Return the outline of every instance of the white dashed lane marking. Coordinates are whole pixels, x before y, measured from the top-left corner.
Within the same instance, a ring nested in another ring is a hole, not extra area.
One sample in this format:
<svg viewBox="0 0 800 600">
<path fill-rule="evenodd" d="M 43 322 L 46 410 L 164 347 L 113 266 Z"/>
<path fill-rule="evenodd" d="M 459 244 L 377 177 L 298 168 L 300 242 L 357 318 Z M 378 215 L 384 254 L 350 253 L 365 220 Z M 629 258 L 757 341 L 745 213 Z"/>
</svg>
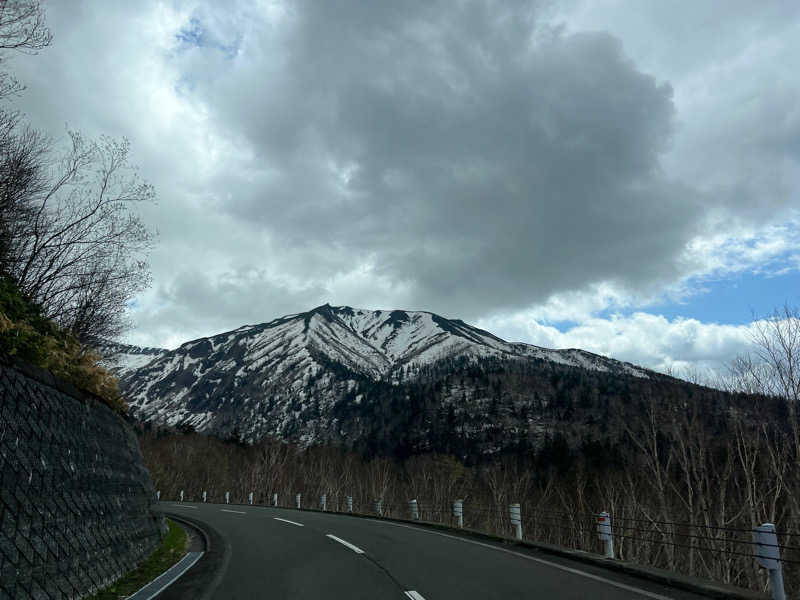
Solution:
<svg viewBox="0 0 800 600">
<path fill-rule="evenodd" d="M 301 523 L 300 523 L 286 519 L 275 517 L 272 519 L 283 522 L 297 526 L 301 527 L 305 526 Z"/>
<path fill-rule="evenodd" d="M 331 534 L 326 534 L 327 537 L 347 547 L 353 551 L 358 554 L 362 554 L 365 552 L 356 546 L 338 537 Z"/>
</svg>

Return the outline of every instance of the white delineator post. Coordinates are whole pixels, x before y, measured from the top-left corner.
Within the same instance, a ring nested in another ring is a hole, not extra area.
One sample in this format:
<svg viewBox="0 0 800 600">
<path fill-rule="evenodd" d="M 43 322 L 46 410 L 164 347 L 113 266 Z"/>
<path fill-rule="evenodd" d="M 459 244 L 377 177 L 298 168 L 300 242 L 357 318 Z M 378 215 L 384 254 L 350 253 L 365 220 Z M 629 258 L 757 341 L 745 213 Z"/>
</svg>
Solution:
<svg viewBox="0 0 800 600">
<path fill-rule="evenodd" d="M 321 510 L 326 513 L 327 501 L 327 496 L 328 495 L 324 494 L 321 497 Z"/>
<path fill-rule="evenodd" d="M 279 494 L 275 493 L 273 495 L 273 503 L 274 507 L 277 507 L 278 505 L 278 495 Z"/>
<path fill-rule="evenodd" d="M 204 490 L 202 493 L 202 499 L 204 503 L 207 501 L 207 491 Z"/>
<path fill-rule="evenodd" d="M 522 532 L 521 515 L 520 504 L 511 504 L 509 507 L 509 512 L 511 523 L 515 528 L 515 535 L 516 539 L 521 540 L 522 538 Z"/>
<path fill-rule="evenodd" d="M 227 491 L 225 493 L 225 503 L 228 504 L 229 504 L 230 497 L 230 493 L 231 492 Z"/>
<path fill-rule="evenodd" d="M 354 512 L 353 511 L 353 500 L 352 496 L 347 496 L 346 499 L 347 507 L 347 511 L 350 513 Z"/>
<path fill-rule="evenodd" d="M 382 506 L 382 499 L 376 499 L 375 503 L 376 513 L 379 517 L 383 515 Z"/>
<path fill-rule="evenodd" d="M 409 500 L 409 508 L 412 520 L 419 520 L 419 515 L 418 504 L 416 499 Z"/>
<path fill-rule="evenodd" d="M 160 490 L 156 492 L 156 495 L 157 501 L 160 501 Z"/>
<path fill-rule="evenodd" d="M 184 492 L 182 489 L 180 492 L 180 502 L 183 502 L 184 498 Z"/>
<path fill-rule="evenodd" d="M 754 528 L 752 536 L 754 544 L 754 555 L 759 565 L 769 571 L 771 598 L 773 600 L 785 600 L 786 598 L 782 576 L 782 570 L 777 537 L 774 524 L 766 523 Z"/>
<path fill-rule="evenodd" d="M 255 493 L 251 492 L 249 494 L 249 504 L 252 505 L 253 505 L 254 494 Z"/>
<path fill-rule="evenodd" d="M 463 528 L 463 499 L 460 499 L 453 502 L 453 515 L 456 517 L 458 526 L 459 528 Z"/>
<path fill-rule="evenodd" d="M 296 495 L 296 508 L 299 509 L 301 508 L 301 494 L 299 493 L 297 494 Z"/>
<path fill-rule="evenodd" d="M 615 558 L 612 530 L 611 527 L 611 519 L 609 513 L 604 511 L 595 516 L 598 538 L 604 543 L 604 554 L 606 558 Z"/>
</svg>

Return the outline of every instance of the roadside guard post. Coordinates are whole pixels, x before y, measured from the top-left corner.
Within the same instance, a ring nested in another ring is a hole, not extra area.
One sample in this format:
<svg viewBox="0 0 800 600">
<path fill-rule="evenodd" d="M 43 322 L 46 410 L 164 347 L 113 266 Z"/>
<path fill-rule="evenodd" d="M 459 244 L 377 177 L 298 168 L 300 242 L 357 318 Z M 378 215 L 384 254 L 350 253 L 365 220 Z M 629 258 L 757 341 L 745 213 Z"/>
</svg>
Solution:
<svg viewBox="0 0 800 600">
<path fill-rule="evenodd" d="M 156 495 L 157 501 L 160 501 L 160 490 L 156 492 Z"/>
<path fill-rule="evenodd" d="M 225 503 L 228 504 L 229 504 L 230 498 L 230 493 L 231 492 L 227 491 L 225 493 Z"/>
<path fill-rule="evenodd" d="M 204 503 L 207 501 L 207 491 L 204 490 L 202 493 L 202 499 Z"/>
<path fill-rule="evenodd" d="M 383 515 L 382 506 L 382 499 L 376 499 L 375 504 L 376 509 L 376 513 L 379 517 Z"/>
<path fill-rule="evenodd" d="M 353 500 L 352 496 L 348 496 L 346 497 L 347 507 L 347 512 L 352 513 L 353 511 Z"/>
<path fill-rule="evenodd" d="M 522 535 L 521 512 L 520 508 L 520 504 L 511 504 L 509 508 L 509 512 L 511 523 L 515 528 L 515 535 L 516 539 L 521 540 L 523 536 Z"/>
<path fill-rule="evenodd" d="M 183 502 L 184 498 L 184 492 L 182 489 L 180 492 L 180 502 Z"/>
<path fill-rule="evenodd" d="M 273 504 L 276 508 L 278 505 L 278 495 L 279 494 L 275 493 L 273 495 Z"/>
<path fill-rule="evenodd" d="M 252 505 L 253 503 L 254 494 L 255 493 L 251 492 L 249 494 L 249 504 Z"/>
<path fill-rule="evenodd" d="M 413 499 L 409 501 L 409 508 L 412 521 L 413 520 L 419 520 L 419 513 L 417 499 Z"/>
<path fill-rule="evenodd" d="M 463 499 L 460 499 L 453 502 L 453 513 L 456 518 L 457 522 L 459 528 L 463 528 Z"/>
<path fill-rule="evenodd" d="M 598 538 L 604 543 L 604 557 L 613 559 L 615 557 L 611 524 L 611 519 L 609 513 L 604 511 L 595 516 Z"/>
<path fill-rule="evenodd" d="M 754 544 L 754 555 L 759 565 L 768 570 L 770 579 L 771 597 L 772 600 L 785 600 L 786 598 L 782 576 L 782 569 L 777 537 L 774 524 L 766 523 L 754 528 L 752 536 Z"/>
<path fill-rule="evenodd" d="M 326 513 L 327 501 L 327 496 L 328 495 L 324 494 L 321 497 L 321 510 Z"/>
<path fill-rule="evenodd" d="M 296 495 L 296 508 L 299 509 L 301 508 L 301 494 L 299 493 L 297 494 Z"/>
</svg>

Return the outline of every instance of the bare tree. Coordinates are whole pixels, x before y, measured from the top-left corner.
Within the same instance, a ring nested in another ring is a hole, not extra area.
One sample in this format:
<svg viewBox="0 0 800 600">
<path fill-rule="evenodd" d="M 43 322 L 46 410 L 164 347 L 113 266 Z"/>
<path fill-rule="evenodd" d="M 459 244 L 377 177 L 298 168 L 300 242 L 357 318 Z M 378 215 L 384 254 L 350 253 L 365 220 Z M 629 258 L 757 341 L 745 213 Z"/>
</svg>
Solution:
<svg viewBox="0 0 800 600">
<path fill-rule="evenodd" d="M 45 167 L 49 143 L 45 137 L 28 127 L 20 125 L 19 115 L 0 111 L 0 272 L 5 273 L 9 272 L 8 255 L 11 249 L 23 238 L 30 233 L 28 225 L 33 221 L 34 212 L 30 200 L 42 195 L 47 188 L 47 179 Z"/>
<path fill-rule="evenodd" d="M 0 0 L 0 50 L 13 50 L 26 53 L 34 53 L 50 44 L 52 36 L 45 24 L 44 13 L 39 0 Z M 8 60 L 6 54 L 0 53 L 0 99 L 16 94 L 22 91 L 24 87 L 19 81 L 6 71 L 4 63 Z"/>
<path fill-rule="evenodd" d="M 0 113 L 0 273 L 7 271 L 4 259 L 11 244 L 12 237 L 24 235 L 19 225 L 26 223 L 27 198 L 40 192 L 44 189 L 43 156 L 48 150 L 48 144 L 44 136 L 21 124 L 21 117 L 18 111 L 1 108 Z M 9 56 L 6 49 L 32 54 L 50 44 L 52 37 L 44 22 L 44 16 L 40 3 L 34 0 L 0 0 L 0 100 L 19 93 L 24 89 L 23 85 L 7 71 L 6 66 Z"/>
<path fill-rule="evenodd" d="M 761 379 L 764 393 L 782 397 L 787 403 L 793 438 L 796 464 L 800 466 L 800 428 L 798 424 L 797 406 L 800 399 L 800 312 L 786 304 L 780 309 L 776 309 L 768 318 L 755 321 L 754 330 L 755 355 L 768 376 Z"/>
<path fill-rule="evenodd" d="M 0 0 L 0 48 L 30 52 L 34 52 L 49 45 L 52 39 L 52 35 L 45 24 L 45 19 L 40 0 Z"/>
<path fill-rule="evenodd" d="M 800 467 L 800 424 L 798 420 L 797 407 L 800 400 L 800 310 L 785 304 L 782 308 L 776 309 L 766 318 L 754 320 L 752 334 L 753 354 L 739 356 L 729 366 L 729 388 L 736 391 L 758 394 L 780 398 L 786 402 L 792 437 L 792 444 L 795 464 Z"/>
<path fill-rule="evenodd" d="M 54 320 L 85 342 L 98 338 L 118 336 L 126 327 L 126 305 L 134 295 L 149 284 L 150 274 L 144 258 L 152 242 L 152 233 L 146 228 L 133 208 L 137 204 L 155 200 L 153 187 L 142 180 L 128 162 L 129 145 L 127 139 L 119 141 L 104 137 L 96 141 L 87 141 L 78 133 L 70 131 L 71 149 L 54 167 L 56 175 L 43 190 L 27 197 L 28 218 L 24 234 L 14 238 L 7 254 L 7 270 L 24 294 L 42 306 L 45 316 Z"/>
<path fill-rule="evenodd" d="M 142 181 L 128 163 L 129 142 L 103 137 L 96 141 L 87 141 L 79 133 L 70 132 L 71 147 L 59 160 L 54 158 L 49 140 L 23 123 L 18 112 L 0 109 L 0 273 L 10 276 L 26 296 L 41 306 L 43 314 L 71 332 L 82 342 L 117 336 L 127 328 L 126 305 L 137 293 L 148 285 L 150 277 L 145 256 L 153 237 L 132 209 L 133 204 L 154 199 L 153 187 Z M 39 0 L 0 0 L 0 99 L 21 91 L 24 87 L 5 71 L 6 50 L 33 53 L 51 43 L 51 35 L 45 24 L 43 11 Z"/>
</svg>

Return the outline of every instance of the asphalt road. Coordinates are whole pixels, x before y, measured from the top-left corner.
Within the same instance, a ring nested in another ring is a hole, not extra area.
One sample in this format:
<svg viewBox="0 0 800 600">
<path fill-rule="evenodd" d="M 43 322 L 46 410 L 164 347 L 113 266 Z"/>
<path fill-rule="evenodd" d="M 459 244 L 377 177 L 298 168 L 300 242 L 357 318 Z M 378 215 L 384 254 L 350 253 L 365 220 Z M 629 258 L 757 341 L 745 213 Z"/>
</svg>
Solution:
<svg viewBox="0 0 800 600">
<path fill-rule="evenodd" d="M 216 600 L 304 600 L 308 599 L 431 600 L 547 599 L 584 600 L 654 599 L 697 600 L 704 597 L 629 576 L 527 549 L 465 537 L 427 528 L 381 520 L 267 507 L 161 502 L 161 510 L 210 525 L 214 536 L 210 561 L 201 561 L 163 596 L 169 600 L 179 597 L 204 598 Z"/>
</svg>

